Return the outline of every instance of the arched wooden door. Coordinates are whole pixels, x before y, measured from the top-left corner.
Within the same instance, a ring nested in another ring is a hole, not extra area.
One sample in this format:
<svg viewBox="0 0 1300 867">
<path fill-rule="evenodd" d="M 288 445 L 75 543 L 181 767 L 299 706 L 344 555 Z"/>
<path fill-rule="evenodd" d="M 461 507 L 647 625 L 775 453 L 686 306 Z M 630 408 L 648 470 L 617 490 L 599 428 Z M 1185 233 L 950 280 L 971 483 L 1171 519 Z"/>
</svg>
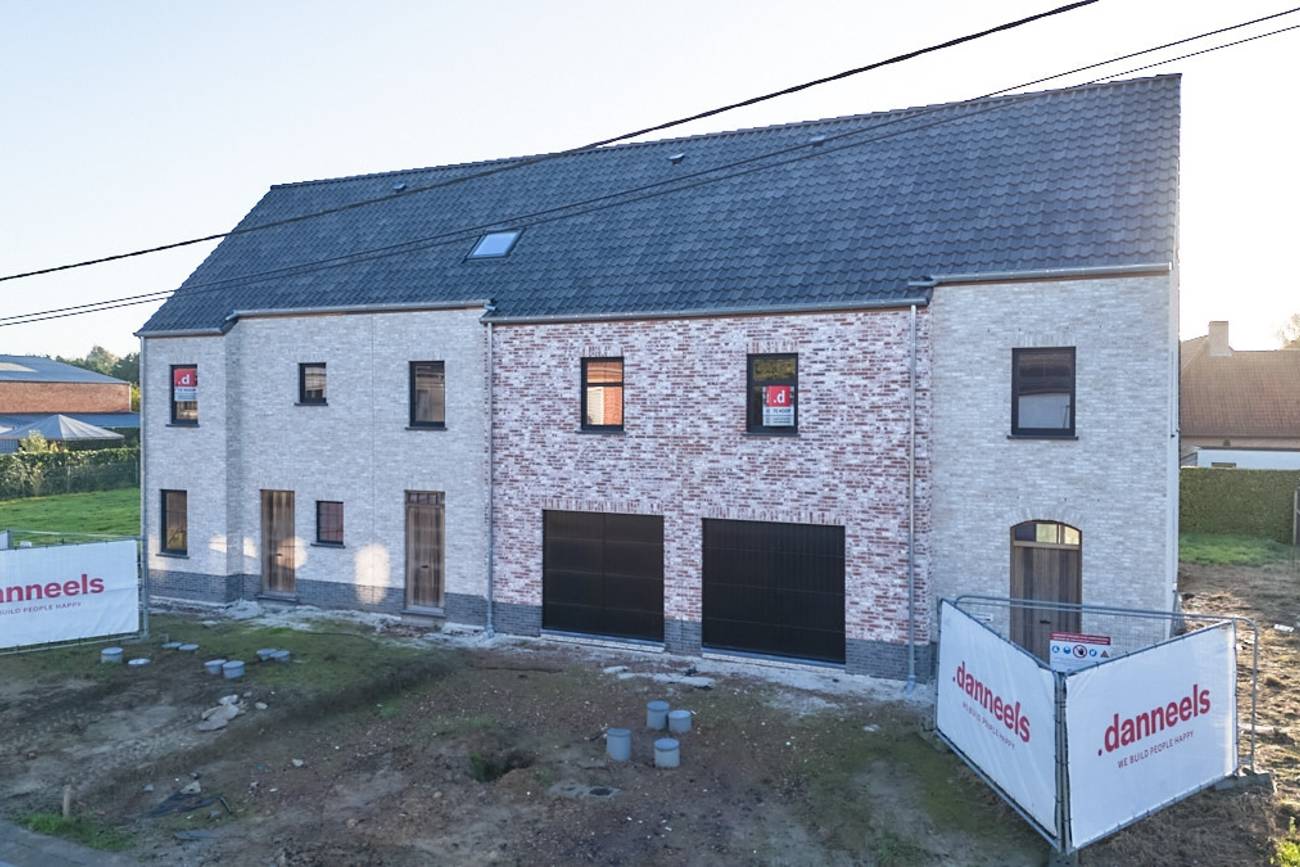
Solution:
<svg viewBox="0 0 1300 867">
<path fill-rule="evenodd" d="M 1056 603 L 1081 603 L 1081 534 L 1078 529 L 1057 522 L 1029 521 L 1011 527 L 1011 564 L 1010 595 L 1014 598 Z M 1049 654 L 1051 632 L 1079 632 L 1081 620 L 1079 611 L 1063 611 L 1050 607 L 1025 606 L 1011 611 L 1010 639 L 1046 661 Z"/>
</svg>

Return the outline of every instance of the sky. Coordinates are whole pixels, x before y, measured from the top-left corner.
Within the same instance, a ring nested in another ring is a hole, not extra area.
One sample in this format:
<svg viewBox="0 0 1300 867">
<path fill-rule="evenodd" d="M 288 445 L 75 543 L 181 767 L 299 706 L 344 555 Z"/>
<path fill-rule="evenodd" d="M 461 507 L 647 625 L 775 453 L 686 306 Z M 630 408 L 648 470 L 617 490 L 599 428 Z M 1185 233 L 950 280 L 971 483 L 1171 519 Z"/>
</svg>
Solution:
<svg viewBox="0 0 1300 867">
<path fill-rule="evenodd" d="M 0 0 L 0 275 L 228 230 L 274 183 L 555 151 L 804 81 L 1050 8 L 1064 0 L 900 3 L 799 0 L 657 0 L 653 3 L 526 0 L 411 2 L 101 2 Z M 1300 310 L 1300 284 L 1278 253 L 1297 243 L 1293 206 L 1300 198 L 1300 170 L 1294 157 L 1300 114 L 1292 110 L 1300 30 L 1140 73 L 1182 72 L 1181 235 L 1181 331 L 1184 338 L 1203 334 L 1210 319 L 1228 319 L 1235 349 L 1274 349 L 1282 322 Z M 670 135 L 715 131 L 957 100 L 1286 8 L 1280 1 L 1104 0 L 1088 7 L 939 53 L 679 128 Z M 118 263 L 0 283 L 0 316 L 177 287 L 215 245 L 210 243 Z M 83 355 L 96 343 L 120 355 L 138 348 L 134 335 L 156 304 L 0 329 L 0 353 Z M 1217 41 L 1300 23 L 1299 13 Z M 1063 86 L 1089 80 L 1093 72 L 1061 80 Z M 1119 73 L 1139 60 L 1102 71 Z"/>
</svg>

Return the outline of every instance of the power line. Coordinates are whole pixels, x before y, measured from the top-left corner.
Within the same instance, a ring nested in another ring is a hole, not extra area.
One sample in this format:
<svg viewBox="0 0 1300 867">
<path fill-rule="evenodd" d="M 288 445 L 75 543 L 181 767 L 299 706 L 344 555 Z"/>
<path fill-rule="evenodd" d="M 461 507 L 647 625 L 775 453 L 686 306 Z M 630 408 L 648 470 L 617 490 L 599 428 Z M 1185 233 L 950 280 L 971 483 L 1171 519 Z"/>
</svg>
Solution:
<svg viewBox="0 0 1300 867">
<path fill-rule="evenodd" d="M 359 200 L 348 204 L 260 224 L 120 253 L 2 276 L 1 282 L 69 270 L 156 253 L 286 225 L 375 204 L 389 202 L 397 198 L 466 182 L 537 164 L 541 162 L 586 151 L 715 116 L 740 108 L 746 107 L 940 51 L 1096 3 L 1099 0 L 1078 0 L 1052 9 L 871 63 L 732 103 L 564 150 L 519 160 L 506 160 L 491 168 L 432 184 L 407 187 L 383 196 Z"/>
<path fill-rule="evenodd" d="M 903 113 L 875 125 L 826 136 L 816 143 L 807 142 L 675 178 L 522 215 L 377 248 L 352 252 L 329 258 L 182 287 L 64 307 L 0 317 L 0 327 L 67 317 L 155 302 L 182 291 L 187 295 L 223 289 L 234 283 L 246 283 L 297 276 L 331 268 L 359 264 L 472 239 L 484 228 L 507 225 L 521 228 L 552 222 L 702 186 L 926 129 L 1002 108 L 1037 94 L 1021 94 L 980 109 L 859 141 L 826 148 L 828 142 L 849 138 L 943 110 L 953 109 L 1023 88 L 1248 25 L 1258 21 L 1251 21 L 1061 72 L 963 101 L 938 105 Z M 1299 29 L 1298 24 L 1102 76 L 1074 86 L 1081 87 Z M 758 162 L 762 164 L 718 177 L 706 177 L 720 171 Z M 813 148 L 817 150 L 777 162 L 762 162 L 776 157 Z M 681 183 L 694 177 L 695 183 Z M 656 189 L 671 184 L 669 189 Z"/>
</svg>

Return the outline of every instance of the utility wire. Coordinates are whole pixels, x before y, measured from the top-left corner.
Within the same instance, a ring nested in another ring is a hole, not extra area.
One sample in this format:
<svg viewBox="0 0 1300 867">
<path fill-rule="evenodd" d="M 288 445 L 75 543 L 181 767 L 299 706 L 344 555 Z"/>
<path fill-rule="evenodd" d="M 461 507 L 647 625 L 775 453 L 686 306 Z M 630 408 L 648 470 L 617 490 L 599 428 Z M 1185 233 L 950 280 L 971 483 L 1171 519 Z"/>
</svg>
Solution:
<svg viewBox="0 0 1300 867">
<path fill-rule="evenodd" d="M 404 188 L 383 196 L 364 199 L 343 205 L 278 220 L 135 250 L 2 276 L 1 282 L 86 267 L 160 252 L 286 225 L 358 208 L 498 174 L 682 125 L 760 103 L 940 51 L 1096 3 L 1099 0 L 1079 0 L 1052 9 L 871 63 L 746 99 L 557 152 L 516 160 L 503 160 L 491 168 L 435 183 Z"/>
<path fill-rule="evenodd" d="M 856 136 L 942 110 L 950 110 L 1011 91 L 1191 41 L 1257 22 L 1252 21 L 1065 71 L 963 101 L 908 111 L 869 127 L 826 136 L 816 143 L 808 142 L 663 181 L 578 202 L 573 202 L 525 215 L 368 250 L 364 250 L 320 260 L 196 284 L 174 290 L 165 290 L 0 318 L 0 327 L 79 315 L 158 301 L 178 292 L 186 295 L 222 289 L 233 283 L 248 283 L 293 276 L 400 255 L 472 239 L 485 227 L 512 225 L 520 228 L 560 220 L 702 186 L 922 130 L 1007 107 L 1038 94 L 1020 94 L 973 111 L 942 118 L 934 122 L 828 148 L 827 143 Z M 1081 87 L 1298 29 L 1298 24 L 1094 78 L 1074 87 Z M 723 170 L 757 162 L 762 164 L 718 177 L 707 177 Z M 790 152 L 817 150 L 777 162 L 763 162 Z M 670 189 L 649 190 L 671 184 Z M 694 177 L 695 183 L 681 183 Z"/>
</svg>

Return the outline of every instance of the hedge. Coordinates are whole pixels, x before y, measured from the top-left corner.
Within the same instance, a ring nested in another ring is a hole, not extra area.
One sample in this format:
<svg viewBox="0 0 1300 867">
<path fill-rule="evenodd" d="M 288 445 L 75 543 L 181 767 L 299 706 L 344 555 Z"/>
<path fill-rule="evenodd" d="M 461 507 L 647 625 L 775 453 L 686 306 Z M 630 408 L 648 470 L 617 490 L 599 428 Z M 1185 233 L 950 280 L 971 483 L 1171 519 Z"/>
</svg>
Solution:
<svg viewBox="0 0 1300 867">
<path fill-rule="evenodd" d="M 34 453 L 17 453 L 0 455 L 0 499 L 6 499 L 130 487 L 138 484 L 139 448 L 118 448 Z"/>
<path fill-rule="evenodd" d="M 1238 469 L 1234 468 L 1182 468 L 1180 475 L 1180 528 L 1182 532 L 1244 535 L 1271 539 L 1289 545 L 1292 541 L 1292 516 L 1295 491 L 1300 485 L 1300 471 Z"/>
</svg>

